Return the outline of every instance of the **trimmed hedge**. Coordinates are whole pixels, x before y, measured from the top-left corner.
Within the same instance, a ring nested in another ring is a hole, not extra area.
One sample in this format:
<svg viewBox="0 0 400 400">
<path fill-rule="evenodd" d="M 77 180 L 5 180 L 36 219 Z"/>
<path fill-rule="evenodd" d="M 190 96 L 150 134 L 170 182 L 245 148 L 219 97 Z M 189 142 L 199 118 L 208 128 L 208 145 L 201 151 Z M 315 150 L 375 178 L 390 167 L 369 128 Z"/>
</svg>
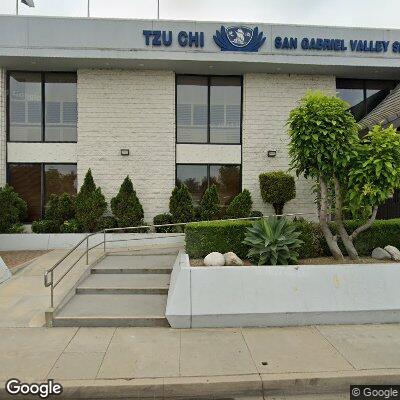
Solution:
<svg viewBox="0 0 400 400">
<path fill-rule="evenodd" d="M 188 224 L 185 229 L 186 251 L 191 258 L 202 258 L 211 252 L 215 251 L 223 253 L 233 251 L 241 258 L 247 258 L 248 247 L 242 243 L 244 239 L 246 228 L 251 226 L 251 221 L 245 221 L 221 221 L 201 222 Z M 376 247 L 384 247 L 389 244 L 400 248 L 400 219 L 394 219 L 390 220 L 376 220 L 370 229 L 361 233 L 355 241 L 356 248 L 360 256 L 370 256 L 372 251 Z M 300 233 L 299 237 L 304 243 L 299 251 L 299 258 L 311 258 L 325 256 L 331 256 L 320 228 L 317 223 L 310 222 L 303 220 L 299 220 L 293 222 Z M 360 221 L 346 221 L 345 226 L 350 234 L 357 227 L 363 223 Z"/>
</svg>

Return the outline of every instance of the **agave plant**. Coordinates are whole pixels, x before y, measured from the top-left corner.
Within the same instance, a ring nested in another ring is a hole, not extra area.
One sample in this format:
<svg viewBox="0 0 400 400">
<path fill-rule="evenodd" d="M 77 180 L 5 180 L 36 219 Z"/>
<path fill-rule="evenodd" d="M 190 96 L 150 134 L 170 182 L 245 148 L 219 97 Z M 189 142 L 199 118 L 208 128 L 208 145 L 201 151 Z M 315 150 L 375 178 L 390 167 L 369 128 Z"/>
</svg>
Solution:
<svg viewBox="0 0 400 400">
<path fill-rule="evenodd" d="M 295 231 L 294 225 L 284 218 L 271 217 L 267 220 L 263 219 L 255 221 L 249 229 L 248 227 L 243 243 L 252 246 L 248 253 L 248 257 L 258 263 L 258 265 L 285 265 L 298 263 L 298 254 L 297 250 L 303 242 L 298 239 L 300 233 Z"/>
</svg>

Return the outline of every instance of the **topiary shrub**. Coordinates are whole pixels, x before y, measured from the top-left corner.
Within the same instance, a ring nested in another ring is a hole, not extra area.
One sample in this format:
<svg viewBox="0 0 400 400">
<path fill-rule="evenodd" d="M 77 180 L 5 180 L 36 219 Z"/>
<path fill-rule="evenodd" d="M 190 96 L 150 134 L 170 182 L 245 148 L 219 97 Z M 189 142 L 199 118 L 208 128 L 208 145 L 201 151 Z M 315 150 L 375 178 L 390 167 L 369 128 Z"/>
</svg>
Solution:
<svg viewBox="0 0 400 400">
<path fill-rule="evenodd" d="M 153 223 L 154 225 L 173 224 L 174 222 L 173 217 L 172 215 L 168 213 L 163 213 L 165 214 L 160 214 L 155 216 L 153 219 Z M 156 227 L 155 229 L 157 233 L 170 233 L 177 232 L 177 227 L 173 226 L 168 226 L 164 227 Z"/>
<path fill-rule="evenodd" d="M 81 231 L 80 227 L 76 219 L 71 219 L 63 222 L 63 223 L 60 227 L 60 232 L 63 233 L 77 233 Z"/>
<path fill-rule="evenodd" d="M 45 220 L 41 220 L 33 221 L 31 226 L 32 232 L 37 233 L 59 233 L 60 231 L 60 226 L 57 221 L 43 219 Z"/>
<path fill-rule="evenodd" d="M 194 209 L 192 199 L 190 194 L 187 188 L 183 183 L 173 189 L 170 199 L 169 204 L 169 209 L 171 214 L 173 218 L 174 223 L 189 222 L 194 221 Z"/>
<path fill-rule="evenodd" d="M 17 231 L 21 225 L 21 223 L 25 218 L 27 214 L 27 205 L 25 201 L 16 193 L 12 187 L 7 184 L 2 188 L 0 188 L 0 233 L 15 233 L 16 229 Z"/>
<path fill-rule="evenodd" d="M 295 181 L 293 176 L 282 171 L 266 172 L 259 175 L 260 189 L 263 201 L 272 205 L 277 215 L 282 215 L 285 203 L 295 198 L 296 194 Z"/>
<path fill-rule="evenodd" d="M 250 249 L 248 253 L 248 257 L 259 265 L 282 265 L 297 264 L 299 255 L 298 250 L 303 243 L 299 238 L 300 232 L 296 231 L 296 226 L 285 218 L 271 217 L 270 218 L 258 220 L 252 223 L 252 226 L 248 228 L 243 243 L 248 245 Z"/>
<path fill-rule="evenodd" d="M 111 209 L 113 213 L 117 220 L 119 227 L 131 227 L 143 225 L 144 212 L 141 204 L 139 200 L 133 187 L 132 181 L 130 179 L 128 175 L 124 180 L 121 186 L 117 195 L 111 201 Z"/>
<path fill-rule="evenodd" d="M 90 168 L 86 174 L 84 182 L 80 189 L 80 190 L 76 197 L 76 218 L 79 224 L 82 228 L 84 232 L 95 232 L 98 228 L 100 219 L 107 209 L 107 204 L 103 195 L 100 187 L 96 187 L 92 175 Z"/>
<path fill-rule="evenodd" d="M 201 220 L 206 221 L 220 219 L 221 209 L 216 185 L 211 185 L 205 192 L 201 200 L 200 205 L 200 212 Z"/>
<path fill-rule="evenodd" d="M 98 229 L 101 230 L 107 229 L 116 228 L 118 227 L 118 223 L 117 219 L 113 216 L 112 215 L 108 215 L 106 216 L 102 216 L 99 221 Z"/>
<path fill-rule="evenodd" d="M 75 198 L 70 195 L 66 193 L 62 193 L 64 194 L 58 195 L 54 194 L 50 195 L 49 199 L 45 207 L 45 219 L 55 221 L 60 227 L 63 223 L 63 222 L 75 218 Z"/>
<path fill-rule="evenodd" d="M 251 211 L 253 202 L 251 196 L 250 192 L 246 189 L 245 189 L 233 199 L 228 206 L 226 210 L 226 218 L 245 218 L 250 216 Z"/>
<path fill-rule="evenodd" d="M 263 217 L 263 213 L 262 212 L 257 210 L 252 210 L 249 216 L 249 217 L 256 218 L 261 218 Z"/>
</svg>

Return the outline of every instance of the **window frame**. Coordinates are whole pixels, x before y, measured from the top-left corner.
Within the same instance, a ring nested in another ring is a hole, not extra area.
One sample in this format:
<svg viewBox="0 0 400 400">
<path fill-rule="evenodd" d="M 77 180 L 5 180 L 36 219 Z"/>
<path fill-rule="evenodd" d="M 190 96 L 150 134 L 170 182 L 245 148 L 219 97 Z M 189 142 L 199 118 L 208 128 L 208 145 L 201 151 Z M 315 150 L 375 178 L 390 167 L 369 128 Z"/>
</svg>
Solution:
<svg viewBox="0 0 400 400">
<path fill-rule="evenodd" d="M 40 165 L 40 175 L 41 179 L 40 196 L 40 208 L 41 206 L 40 215 L 40 219 L 44 219 L 45 203 L 45 196 L 46 192 L 45 181 L 46 181 L 45 176 L 45 165 L 72 165 L 76 166 L 77 179 L 78 177 L 78 169 L 77 163 L 65 162 L 26 162 L 6 162 L 6 180 L 7 184 L 11 185 L 10 182 L 10 165 Z M 26 220 L 22 223 L 32 223 L 33 221 Z M 78 184 L 77 186 L 77 193 L 78 191 Z"/>
<path fill-rule="evenodd" d="M 218 145 L 242 145 L 242 136 L 243 114 L 243 75 L 214 75 L 192 74 L 175 74 L 175 144 L 185 144 Z M 238 143 L 212 142 L 210 142 L 210 114 L 211 80 L 214 77 L 240 78 L 241 95 L 240 102 L 240 139 Z M 207 78 L 207 141 L 203 142 L 192 142 L 178 141 L 177 110 L 177 99 L 178 95 L 177 91 L 178 83 L 178 76 L 187 76 L 202 77 Z M 225 165 L 223 164 L 215 164 L 218 165 Z"/>
<path fill-rule="evenodd" d="M 7 143 L 66 143 L 77 143 L 77 137 L 75 141 L 45 141 L 46 120 L 45 122 L 46 115 L 45 94 L 45 86 L 46 82 L 45 77 L 46 74 L 73 74 L 77 77 L 77 71 L 45 71 L 23 70 L 7 70 L 6 77 L 6 137 Z M 27 141 L 11 140 L 10 135 L 10 78 L 12 73 L 35 73 L 41 75 L 41 105 L 42 109 L 41 128 L 41 141 Z"/>
<path fill-rule="evenodd" d="M 242 164 L 234 163 L 176 163 L 175 166 L 175 187 L 177 184 L 177 174 L 178 166 L 190 165 L 191 166 L 206 166 L 207 168 L 207 190 L 210 186 L 210 166 L 217 166 L 221 167 L 226 166 L 237 166 L 240 168 L 239 187 L 240 191 L 239 192 L 240 194 L 243 190 L 242 183 L 242 177 L 243 171 Z"/>
</svg>

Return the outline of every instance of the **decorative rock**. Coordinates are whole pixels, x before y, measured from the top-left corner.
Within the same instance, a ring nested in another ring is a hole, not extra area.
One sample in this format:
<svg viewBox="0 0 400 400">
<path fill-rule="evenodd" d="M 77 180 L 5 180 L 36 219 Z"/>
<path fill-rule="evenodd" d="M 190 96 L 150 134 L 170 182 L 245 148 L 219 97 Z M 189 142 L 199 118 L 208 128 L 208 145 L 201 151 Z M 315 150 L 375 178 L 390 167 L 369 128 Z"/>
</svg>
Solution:
<svg viewBox="0 0 400 400">
<path fill-rule="evenodd" d="M 228 266 L 243 266 L 243 261 L 233 252 L 228 252 L 224 254 L 225 261 L 225 265 Z"/>
<path fill-rule="evenodd" d="M 218 252 L 213 252 L 209 254 L 204 258 L 204 264 L 207 266 L 222 266 L 225 264 L 225 260 L 224 255 Z"/>
<path fill-rule="evenodd" d="M 389 259 L 391 259 L 391 255 L 385 250 L 379 247 L 376 247 L 372 252 L 372 258 L 380 260 Z"/>
<path fill-rule="evenodd" d="M 399 249 L 394 246 L 388 245 L 383 249 L 385 250 L 389 253 L 392 259 L 396 261 L 400 261 L 400 253 Z"/>
<path fill-rule="evenodd" d="M 12 275 L 10 271 L 0 256 L 0 284 L 11 278 Z"/>
</svg>

